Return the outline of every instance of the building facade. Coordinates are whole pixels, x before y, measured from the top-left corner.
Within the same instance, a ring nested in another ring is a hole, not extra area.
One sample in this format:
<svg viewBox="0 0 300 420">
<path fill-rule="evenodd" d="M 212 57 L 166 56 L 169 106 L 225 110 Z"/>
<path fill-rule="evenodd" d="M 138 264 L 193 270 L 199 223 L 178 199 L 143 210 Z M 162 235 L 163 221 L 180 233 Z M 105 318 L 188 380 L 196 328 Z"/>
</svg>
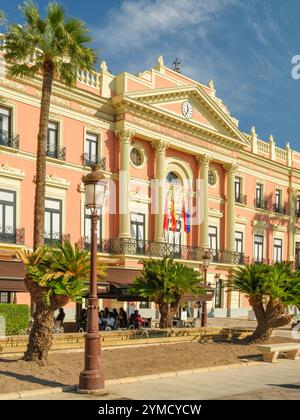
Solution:
<svg viewBox="0 0 300 420">
<path fill-rule="evenodd" d="M 141 258 L 171 256 L 201 271 L 204 250 L 210 249 L 212 256 L 208 272 L 208 281 L 215 290 L 214 300 L 209 304 L 210 316 L 248 317 L 250 309 L 246 298 L 236 292 L 229 292 L 225 286 L 232 270 L 237 266 L 250 262 L 268 262 L 288 260 L 300 265 L 300 154 L 287 145 L 285 149 L 278 148 L 272 136 L 267 143 L 259 139 L 254 128 L 248 134 L 241 131 L 236 120 L 218 97 L 212 81 L 204 85 L 168 68 L 159 56 L 155 67 L 137 75 L 124 73 L 113 76 L 103 61 L 99 72 L 79 72 L 77 87 L 70 90 L 58 82 L 54 83 L 48 132 L 46 193 L 45 242 L 49 244 L 67 238 L 88 248 L 90 221 L 84 200 L 84 190 L 81 179 L 90 169 L 91 163 L 97 163 L 108 182 L 107 195 L 99 227 L 99 254 L 119 259 L 119 266 L 111 269 L 108 280 L 116 287 L 131 281 L 141 267 Z M 9 269 L 13 266 L 15 249 L 26 247 L 31 248 L 33 243 L 33 214 L 35 182 L 36 146 L 40 110 L 41 78 L 30 80 L 14 80 L 3 77 L 0 81 L 0 257 L 0 302 L 29 302 L 28 296 L 21 287 L 22 269 Z M 167 231 L 163 228 L 165 216 L 174 202 L 177 229 Z M 182 214 L 183 205 L 191 216 L 190 231 L 186 233 Z M 120 302 L 109 302 L 110 306 L 120 307 Z M 146 304 L 135 304 L 145 309 Z M 104 301 L 101 306 L 109 305 Z"/>
</svg>

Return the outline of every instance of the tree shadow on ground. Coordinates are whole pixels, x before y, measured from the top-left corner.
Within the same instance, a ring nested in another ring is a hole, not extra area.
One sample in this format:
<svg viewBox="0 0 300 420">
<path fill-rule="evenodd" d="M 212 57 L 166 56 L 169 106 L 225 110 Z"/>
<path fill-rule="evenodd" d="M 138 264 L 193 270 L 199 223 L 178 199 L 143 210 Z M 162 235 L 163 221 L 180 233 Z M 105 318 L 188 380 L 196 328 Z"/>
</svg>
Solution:
<svg viewBox="0 0 300 420">
<path fill-rule="evenodd" d="M 268 384 L 269 386 L 285 388 L 290 389 L 294 389 L 298 390 L 299 389 L 300 391 L 300 384 Z"/>
<path fill-rule="evenodd" d="M 0 375 L 4 375 L 5 376 L 14 378 L 21 381 L 33 383 L 41 385 L 48 387 L 59 387 L 67 385 L 65 384 L 60 382 L 52 381 L 40 378 L 35 377 L 31 375 L 25 375 L 13 372 L 7 371 L 1 371 L 0 369 Z"/>
</svg>

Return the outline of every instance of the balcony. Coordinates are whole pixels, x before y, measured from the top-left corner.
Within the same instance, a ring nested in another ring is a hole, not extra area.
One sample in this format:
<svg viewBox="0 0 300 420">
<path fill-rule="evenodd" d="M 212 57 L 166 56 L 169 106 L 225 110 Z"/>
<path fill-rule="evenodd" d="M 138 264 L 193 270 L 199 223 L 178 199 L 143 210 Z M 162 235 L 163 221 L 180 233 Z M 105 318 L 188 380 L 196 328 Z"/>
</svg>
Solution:
<svg viewBox="0 0 300 420">
<path fill-rule="evenodd" d="M 81 236 L 79 243 L 78 241 L 79 248 L 83 250 L 90 251 L 91 247 L 91 238 L 89 237 L 84 237 L 86 236 L 82 237 Z M 104 251 L 103 250 L 103 242 L 105 241 L 100 240 L 99 239 L 97 248 L 98 252 L 106 252 Z"/>
<path fill-rule="evenodd" d="M 0 229 L 0 242 L 3 243 L 15 244 L 20 245 L 24 245 L 25 241 L 25 230 L 24 228 L 20 228 L 16 229 L 12 227 L 8 226 L 1 226 Z"/>
<path fill-rule="evenodd" d="M 15 135 L 10 132 L 4 130 L 0 130 L 0 145 L 3 146 L 15 149 L 19 149 L 19 135 Z"/>
<path fill-rule="evenodd" d="M 116 238 L 103 240 L 98 245 L 98 251 L 101 252 L 116 255 L 129 255 L 155 257 L 162 258 L 166 256 L 176 259 L 189 260 L 202 262 L 203 256 L 206 251 L 211 251 L 211 262 L 214 263 L 241 265 L 248 263 L 248 258 L 241 253 L 225 251 L 223 250 L 213 250 L 197 247 L 174 244 L 163 242 L 148 241 L 131 239 Z M 90 249 L 90 242 L 84 237 L 82 237 L 79 242 L 80 249 Z"/>
<path fill-rule="evenodd" d="M 90 166 L 98 165 L 100 170 L 106 170 L 106 159 L 105 157 L 99 158 L 100 157 L 96 155 L 92 155 L 88 153 L 84 153 L 81 158 L 82 160 L 83 165 L 85 166 L 92 167 Z"/>
<path fill-rule="evenodd" d="M 45 245 L 52 247 L 56 246 L 59 243 L 63 244 L 66 240 L 70 240 L 70 234 L 62 234 L 54 232 L 45 232 L 44 237 L 44 241 Z"/>
<path fill-rule="evenodd" d="M 56 159 L 63 161 L 67 160 L 66 159 L 66 149 L 67 148 L 54 145 L 50 145 L 48 144 L 46 148 L 46 156 L 51 158 Z"/>
<path fill-rule="evenodd" d="M 259 200 L 255 199 L 254 202 L 254 206 L 259 209 L 267 210 L 268 208 L 268 204 L 267 200 L 263 199 Z"/>
<path fill-rule="evenodd" d="M 273 210 L 275 213 L 284 214 L 284 215 L 288 213 L 287 212 L 286 206 L 285 206 L 274 204 L 273 206 Z"/>
<path fill-rule="evenodd" d="M 235 202 L 238 203 L 246 205 L 247 203 L 247 195 L 238 194 L 240 195 L 236 196 L 235 197 Z"/>
</svg>

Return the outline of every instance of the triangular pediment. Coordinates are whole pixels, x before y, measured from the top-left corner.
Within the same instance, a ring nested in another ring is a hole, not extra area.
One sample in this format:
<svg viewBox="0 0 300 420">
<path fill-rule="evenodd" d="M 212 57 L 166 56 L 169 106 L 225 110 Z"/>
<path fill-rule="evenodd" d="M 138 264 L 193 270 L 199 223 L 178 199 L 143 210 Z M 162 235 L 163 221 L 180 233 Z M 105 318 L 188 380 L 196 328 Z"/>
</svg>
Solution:
<svg viewBox="0 0 300 420">
<path fill-rule="evenodd" d="M 226 107 L 220 100 L 208 94 L 198 85 L 187 85 L 178 87 L 165 89 L 156 89 L 140 92 L 129 92 L 125 95 L 144 104 L 156 109 L 156 110 L 185 122 L 197 125 L 219 134 L 223 134 L 244 146 L 249 144 L 247 137 L 240 131 L 237 125 L 237 121 L 231 117 Z M 188 114 L 186 108 L 193 110 Z M 187 107 L 182 104 L 189 102 Z"/>
</svg>

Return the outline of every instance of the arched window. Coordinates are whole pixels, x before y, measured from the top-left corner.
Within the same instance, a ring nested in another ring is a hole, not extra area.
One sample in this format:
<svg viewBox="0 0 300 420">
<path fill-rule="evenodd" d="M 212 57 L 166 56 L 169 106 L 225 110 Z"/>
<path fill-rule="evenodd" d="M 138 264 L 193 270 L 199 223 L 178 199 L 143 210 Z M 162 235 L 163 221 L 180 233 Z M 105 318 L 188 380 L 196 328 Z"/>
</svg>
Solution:
<svg viewBox="0 0 300 420">
<path fill-rule="evenodd" d="M 181 186 L 182 185 L 181 181 L 177 175 L 177 174 L 173 172 L 169 172 L 167 176 L 166 175 L 166 179 L 167 183 L 169 183 L 173 185 Z"/>
</svg>

